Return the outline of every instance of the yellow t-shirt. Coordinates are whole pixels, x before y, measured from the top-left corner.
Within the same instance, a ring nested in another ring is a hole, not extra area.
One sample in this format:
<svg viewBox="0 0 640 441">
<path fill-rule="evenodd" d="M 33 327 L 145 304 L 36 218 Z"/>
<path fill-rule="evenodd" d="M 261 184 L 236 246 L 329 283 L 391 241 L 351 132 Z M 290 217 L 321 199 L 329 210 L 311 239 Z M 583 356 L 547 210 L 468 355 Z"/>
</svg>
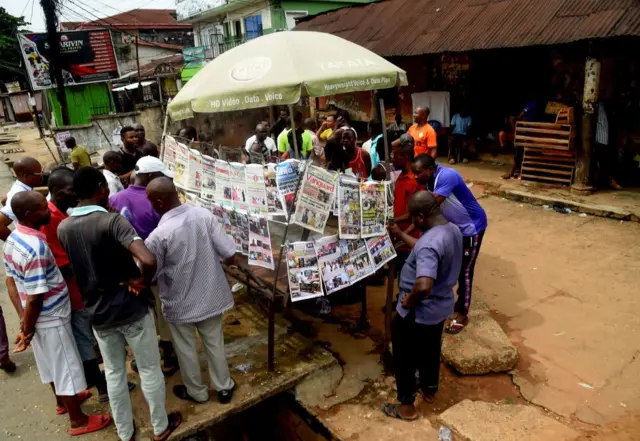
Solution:
<svg viewBox="0 0 640 441">
<path fill-rule="evenodd" d="M 320 134 L 319 139 L 324 142 L 326 142 L 333 132 L 333 129 L 329 128 L 330 129 L 327 129 Z"/>
<path fill-rule="evenodd" d="M 91 162 L 87 151 L 84 147 L 77 145 L 72 151 L 70 155 L 72 164 L 78 163 L 80 167 L 91 166 Z"/>
</svg>

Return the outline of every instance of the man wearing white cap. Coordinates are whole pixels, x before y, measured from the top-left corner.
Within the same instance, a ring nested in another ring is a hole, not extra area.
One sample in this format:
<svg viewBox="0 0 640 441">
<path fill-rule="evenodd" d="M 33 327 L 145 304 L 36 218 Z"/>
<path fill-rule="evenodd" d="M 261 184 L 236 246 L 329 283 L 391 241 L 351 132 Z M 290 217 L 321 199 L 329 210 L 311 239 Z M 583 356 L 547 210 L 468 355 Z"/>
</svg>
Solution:
<svg viewBox="0 0 640 441">
<path fill-rule="evenodd" d="M 146 195 L 147 186 L 153 179 L 163 176 L 173 178 L 174 173 L 166 169 L 161 159 L 151 156 L 145 156 L 138 160 L 134 169 L 135 175 L 133 183 L 128 188 L 109 197 L 109 205 L 125 217 L 144 241 L 152 231 L 156 229 L 160 220 L 160 216 L 153 208 Z M 156 319 L 157 329 L 160 336 L 159 345 L 163 353 L 163 372 L 167 375 L 173 375 L 178 369 L 178 363 L 174 353 L 171 341 L 171 334 L 167 324 L 160 310 L 156 286 L 152 290 L 156 299 Z M 134 359 L 131 364 L 133 370 L 137 372 L 137 364 Z"/>
</svg>

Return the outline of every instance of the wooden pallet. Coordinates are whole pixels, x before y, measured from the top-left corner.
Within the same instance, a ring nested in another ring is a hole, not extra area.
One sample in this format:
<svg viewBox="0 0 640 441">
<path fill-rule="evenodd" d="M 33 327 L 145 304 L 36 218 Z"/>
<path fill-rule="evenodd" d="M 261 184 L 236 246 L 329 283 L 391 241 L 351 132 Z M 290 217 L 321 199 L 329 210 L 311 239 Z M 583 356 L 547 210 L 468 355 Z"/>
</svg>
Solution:
<svg viewBox="0 0 640 441">
<path fill-rule="evenodd" d="M 516 122 L 515 146 L 524 149 L 524 153 L 521 171 L 521 179 L 526 180 L 558 185 L 570 185 L 572 181 L 575 167 L 575 152 L 573 148 L 574 130 L 571 124 L 562 124 L 531 122 Z"/>
</svg>

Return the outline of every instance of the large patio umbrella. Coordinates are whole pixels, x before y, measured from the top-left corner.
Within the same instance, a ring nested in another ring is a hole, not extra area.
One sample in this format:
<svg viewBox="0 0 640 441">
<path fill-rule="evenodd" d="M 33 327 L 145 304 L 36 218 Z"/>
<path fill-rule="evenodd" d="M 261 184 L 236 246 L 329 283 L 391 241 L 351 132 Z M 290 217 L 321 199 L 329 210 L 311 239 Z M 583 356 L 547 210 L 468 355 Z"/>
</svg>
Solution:
<svg viewBox="0 0 640 441">
<path fill-rule="evenodd" d="M 206 113 L 249 109 L 275 105 L 293 105 L 303 96 L 317 97 L 345 93 L 397 87 L 407 84 L 406 72 L 365 48 L 331 34 L 305 31 L 293 32 L 288 31 L 269 34 L 249 41 L 219 56 L 210 62 L 185 85 L 167 107 L 168 115 L 174 120 L 192 117 L 194 112 Z"/>
</svg>

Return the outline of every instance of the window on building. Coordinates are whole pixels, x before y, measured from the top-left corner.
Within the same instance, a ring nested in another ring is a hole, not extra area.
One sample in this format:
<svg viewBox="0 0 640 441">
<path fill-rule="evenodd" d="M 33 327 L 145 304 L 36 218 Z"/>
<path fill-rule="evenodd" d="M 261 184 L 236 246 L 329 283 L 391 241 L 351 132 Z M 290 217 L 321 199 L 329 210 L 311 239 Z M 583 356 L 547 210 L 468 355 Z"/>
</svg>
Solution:
<svg viewBox="0 0 640 441">
<path fill-rule="evenodd" d="M 287 29 L 290 30 L 294 28 L 296 24 L 295 19 L 298 18 L 304 17 L 308 15 L 308 11 L 285 11 L 285 15 L 286 19 Z"/>
<path fill-rule="evenodd" d="M 262 35 L 263 31 L 262 20 L 262 16 L 260 15 L 245 17 L 244 22 L 245 20 L 245 30 L 247 41 L 258 37 Z"/>
</svg>

